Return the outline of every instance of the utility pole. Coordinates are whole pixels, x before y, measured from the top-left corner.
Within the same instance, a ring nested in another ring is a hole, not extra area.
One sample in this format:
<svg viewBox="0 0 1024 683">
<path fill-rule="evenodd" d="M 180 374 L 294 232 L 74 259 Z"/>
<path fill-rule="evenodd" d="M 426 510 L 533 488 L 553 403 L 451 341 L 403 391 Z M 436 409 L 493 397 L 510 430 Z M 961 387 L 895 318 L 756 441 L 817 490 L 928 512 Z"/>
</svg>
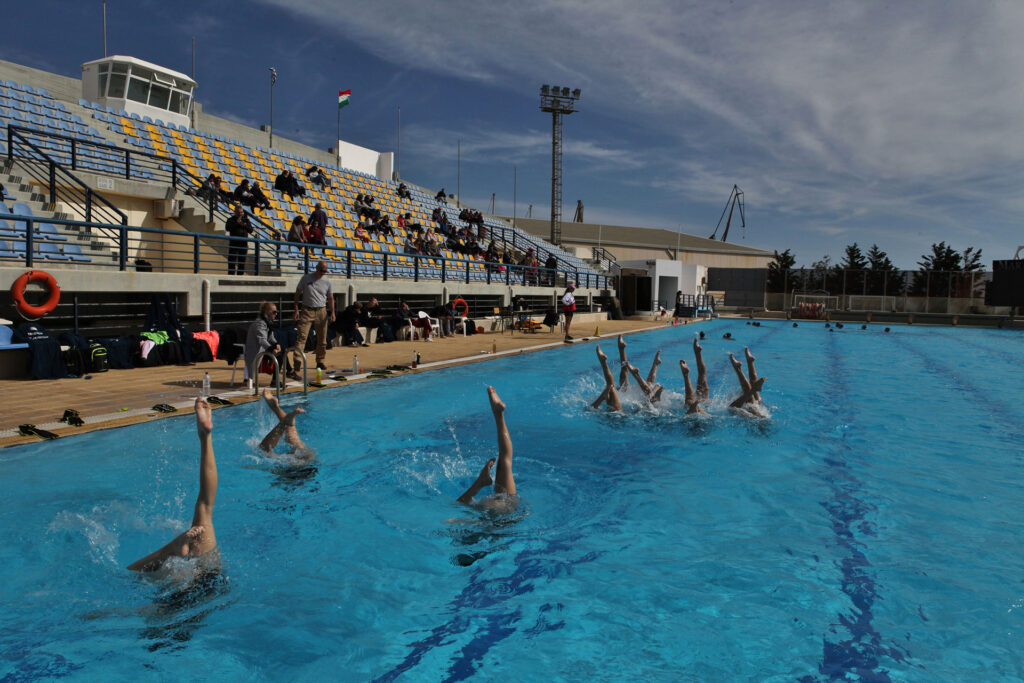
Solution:
<svg viewBox="0 0 1024 683">
<path fill-rule="evenodd" d="M 269 143 L 269 147 L 273 149 L 273 135 L 274 125 L 273 121 L 274 105 L 274 88 L 277 78 L 276 70 L 273 66 L 269 68 L 271 78 L 270 85 L 270 120 Z"/>
</svg>

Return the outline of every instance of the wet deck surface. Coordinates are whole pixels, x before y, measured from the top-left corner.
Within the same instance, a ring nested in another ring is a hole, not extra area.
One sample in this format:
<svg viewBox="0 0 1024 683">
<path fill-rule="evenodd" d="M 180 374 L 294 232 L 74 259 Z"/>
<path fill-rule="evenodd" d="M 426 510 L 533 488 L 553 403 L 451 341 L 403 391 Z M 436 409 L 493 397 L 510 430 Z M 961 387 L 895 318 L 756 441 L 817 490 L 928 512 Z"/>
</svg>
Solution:
<svg viewBox="0 0 1024 683">
<path fill-rule="evenodd" d="M 202 385 L 204 373 L 208 372 L 211 379 L 211 393 L 239 403 L 254 399 L 250 392 L 245 396 L 241 359 L 235 374 L 235 386 L 231 385 L 232 367 L 222 360 L 191 365 L 174 365 L 92 374 L 91 379 L 71 378 L 56 380 L 0 380 L 3 401 L 0 410 L 0 447 L 39 441 L 39 436 L 18 436 L 17 425 L 29 423 L 65 436 L 157 419 L 166 415 L 152 410 L 152 406 L 164 403 L 179 407 L 179 413 L 189 410 Z M 561 347 L 562 334 L 545 329 L 536 333 L 487 333 L 464 337 L 460 335 L 436 340 L 432 343 L 403 341 L 357 348 L 334 348 L 327 351 L 326 365 L 330 371 L 352 369 L 353 355 L 357 354 L 363 374 L 392 365 L 410 365 L 415 350 L 421 354 L 421 367 L 414 372 L 425 372 L 448 365 L 432 365 L 443 361 L 480 362 L 502 356 L 502 352 L 523 350 L 541 352 L 546 348 Z M 577 343 L 613 342 L 613 335 L 663 328 L 664 322 L 632 321 L 603 321 L 598 329 L 602 337 L 583 342 L 583 335 L 594 335 L 595 329 L 573 329 Z M 86 424 L 81 427 L 71 427 L 58 421 L 66 408 L 76 409 Z M 325 390 L 342 390 L 349 382 L 326 382 Z M 301 391 L 301 384 L 290 382 L 284 393 Z M 271 376 L 262 374 L 260 382 L 266 384 Z M 497 350 L 497 356 L 491 354 L 492 344 Z M 314 353 L 306 354 L 314 362 Z M 316 381 L 311 371 L 309 381 Z"/>
</svg>

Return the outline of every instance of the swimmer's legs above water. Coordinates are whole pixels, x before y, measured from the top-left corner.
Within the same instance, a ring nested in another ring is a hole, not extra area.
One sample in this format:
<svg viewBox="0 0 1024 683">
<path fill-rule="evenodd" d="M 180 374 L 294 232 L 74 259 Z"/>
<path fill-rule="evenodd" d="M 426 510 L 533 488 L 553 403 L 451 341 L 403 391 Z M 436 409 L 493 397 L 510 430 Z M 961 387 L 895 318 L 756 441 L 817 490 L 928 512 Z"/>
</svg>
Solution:
<svg viewBox="0 0 1024 683">
<path fill-rule="evenodd" d="M 606 401 L 611 411 L 621 411 L 622 408 L 620 399 L 614 383 L 614 378 L 608 365 L 606 356 L 602 351 L 599 346 L 595 345 L 597 355 L 601 365 L 606 384 L 606 388 L 597 401 L 591 405 L 595 408 L 599 407 L 602 400 Z"/>
<path fill-rule="evenodd" d="M 279 422 L 266 436 L 260 444 L 259 448 L 271 455 L 278 455 L 273 450 L 283 436 L 285 440 L 294 450 L 294 454 L 302 456 L 309 455 L 309 450 L 301 439 L 294 423 L 296 415 L 305 412 L 302 408 L 298 408 L 287 414 L 281 409 L 277 398 L 272 395 L 269 388 L 265 388 L 263 392 L 264 400 L 278 418 Z"/>
<path fill-rule="evenodd" d="M 172 557 L 198 556 L 216 548 L 217 543 L 212 518 L 212 514 L 218 486 L 218 476 L 212 441 L 212 417 L 210 405 L 202 398 L 197 398 L 195 405 L 196 426 L 200 444 L 200 487 L 195 506 L 191 527 L 162 548 L 128 566 L 128 570 L 149 572 L 159 569 L 166 560 Z"/>
<path fill-rule="evenodd" d="M 504 493 L 514 497 L 517 492 L 512 469 L 513 447 L 509 431 L 504 417 L 505 405 L 500 399 L 493 387 L 488 387 L 488 395 L 495 422 L 498 447 L 498 457 L 489 459 L 480 472 L 476 480 L 457 500 L 468 505 L 480 490 L 493 483 L 495 493 Z M 490 470 L 497 461 L 497 467 L 495 478 L 491 479 Z"/>
<path fill-rule="evenodd" d="M 698 400 L 708 400 L 710 392 L 707 376 L 707 369 L 702 357 L 702 348 L 695 337 L 693 347 L 698 373 L 697 383 L 696 387 L 697 393 Z"/>
<path fill-rule="evenodd" d="M 752 384 L 742 371 L 742 363 L 738 360 L 730 353 L 729 355 L 730 361 L 737 375 L 742 392 L 741 396 L 731 403 L 729 407 L 739 408 L 749 404 L 757 403 L 754 396 L 759 394 L 765 380 L 763 377 L 759 378 Z"/>
<path fill-rule="evenodd" d="M 750 383 L 753 384 L 757 381 L 758 377 L 754 363 L 756 359 L 750 351 L 748 346 L 744 348 L 748 371 L 748 378 Z M 758 402 L 762 400 L 759 392 L 755 392 L 754 396 L 754 400 Z"/>
<path fill-rule="evenodd" d="M 695 392 L 689 376 L 689 368 L 684 360 L 680 360 L 679 363 L 684 380 L 685 386 L 685 402 L 688 408 L 687 414 L 706 413 L 699 405 L 700 401 Z"/>
<path fill-rule="evenodd" d="M 641 377 L 637 368 L 631 364 L 627 364 L 626 366 L 637 382 L 644 394 L 651 402 L 655 402 L 659 400 L 663 389 L 662 385 L 651 385 Z M 660 360 L 656 362 L 660 363 Z"/>
<path fill-rule="evenodd" d="M 658 367 L 662 362 L 660 359 L 661 350 L 659 349 L 656 353 L 646 380 L 649 385 L 655 385 L 657 377 Z"/>
<path fill-rule="evenodd" d="M 628 389 L 629 385 L 628 361 L 625 352 L 626 344 L 622 335 L 620 335 L 617 341 L 617 345 L 619 353 L 620 369 L 618 389 L 621 391 Z"/>
</svg>

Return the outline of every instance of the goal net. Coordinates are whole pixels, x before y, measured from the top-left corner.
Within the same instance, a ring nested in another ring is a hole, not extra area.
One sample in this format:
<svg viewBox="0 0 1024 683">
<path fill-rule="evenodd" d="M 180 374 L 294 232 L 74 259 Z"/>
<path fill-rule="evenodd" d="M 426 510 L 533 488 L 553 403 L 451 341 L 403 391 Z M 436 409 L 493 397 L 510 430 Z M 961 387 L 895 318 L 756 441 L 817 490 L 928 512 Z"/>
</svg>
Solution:
<svg viewBox="0 0 1024 683">
<path fill-rule="evenodd" d="M 849 303 L 849 310 L 854 311 L 891 312 L 896 311 L 896 297 L 891 296 L 871 295 L 851 295 L 848 297 Z"/>
<path fill-rule="evenodd" d="M 826 294 L 812 294 L 794 293 L 793 298 L 793 305 L 798 308 L 800 304 L 820 304 L 825 310 L 836 310 L 839 306 L 839 297 Z"/>
</svg>

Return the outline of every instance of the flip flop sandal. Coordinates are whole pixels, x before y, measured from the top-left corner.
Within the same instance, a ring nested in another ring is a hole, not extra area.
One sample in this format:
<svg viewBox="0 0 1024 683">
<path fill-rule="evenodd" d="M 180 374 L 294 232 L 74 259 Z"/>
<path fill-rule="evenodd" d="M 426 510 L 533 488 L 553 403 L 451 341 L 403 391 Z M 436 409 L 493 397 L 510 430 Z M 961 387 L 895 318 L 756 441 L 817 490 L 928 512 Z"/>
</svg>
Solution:
<svg viewBox="0 0 1024 683">
<path fill-rule="evenodd" d="M 234 405 L 230 400 L 223 399 L 219 397 L 215 396 L 210 396 L 206 399 L 208 403 L 215 405 Z"/>
<path fill-rule="evenodd" d="M 163 413 L 177 412 L 177 408 L 174 407 L 166 403 L 161 403 L 152 407 L 152 410 Z"/>
<path fill-rule="evenodd" d="M 79 418 L 80 420 L 80 415 L 78 411 L 74 409 L 65 409 L 63 414 L 59 421 L 71 424 L 70 419 L 73 418 Z"/>
<path fill-rule="evenodd" d="M 26 424 L 22 424 L 18 427 L 20 435 L 33 436 L 31 435 L 38 436 L 45 439 L 54 439 L 59 438 L 59 435 L 49 431 L 38 428 L 33 424 L 27 423 Z"/>
</svg>

